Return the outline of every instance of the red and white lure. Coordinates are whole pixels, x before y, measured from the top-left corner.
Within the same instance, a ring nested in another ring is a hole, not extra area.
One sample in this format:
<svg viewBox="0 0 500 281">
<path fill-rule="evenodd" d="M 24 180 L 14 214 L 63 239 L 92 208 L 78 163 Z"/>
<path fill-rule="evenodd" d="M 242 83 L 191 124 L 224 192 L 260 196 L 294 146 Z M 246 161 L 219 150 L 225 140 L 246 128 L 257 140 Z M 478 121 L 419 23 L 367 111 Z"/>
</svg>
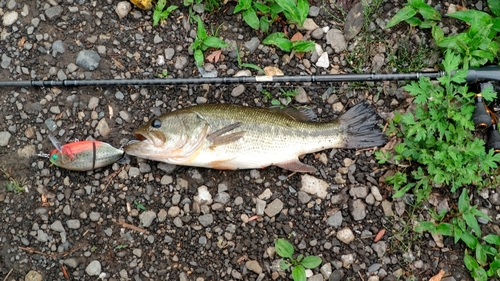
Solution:
<svg viewBox="0 0 500 281">
<path fill-rule="evenodd" d="M 118 161 L 124 157 L 124 151 L 116 148 L 109 144 L 104 142 L 93 140 L 78 141 L 69 143 L 63 145 L 53 136 L 49 134 L 49 138 L 55 148 L 51 152 L 50 154 L 40 155 L 48 157 L 51 163 L 54 165 L 65 169 L 77 171 L 87 171 L 92 170 L 110 165 Z"/>
</svg>

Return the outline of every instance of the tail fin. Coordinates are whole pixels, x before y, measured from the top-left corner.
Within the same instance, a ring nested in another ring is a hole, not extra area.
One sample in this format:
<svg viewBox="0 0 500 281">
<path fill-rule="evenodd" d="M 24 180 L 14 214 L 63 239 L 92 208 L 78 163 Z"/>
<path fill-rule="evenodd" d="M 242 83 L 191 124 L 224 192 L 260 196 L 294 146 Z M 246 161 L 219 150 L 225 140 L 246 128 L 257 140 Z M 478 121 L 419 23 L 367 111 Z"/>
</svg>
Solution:
<svg viewBox="0 0 500 281">
<path fill-rule="evenodd" d="M 368 102 L 362 102 L 352 107 L 338 119 L 341 131 L 345 132 L 344 142 L 343 143 L 345 148 L 364 148 L 384 145 L 386 143 L 387 139 L 385 135 L 375 124 L 377 115 L 374 110 L 369 104 Z"/>
</svg>

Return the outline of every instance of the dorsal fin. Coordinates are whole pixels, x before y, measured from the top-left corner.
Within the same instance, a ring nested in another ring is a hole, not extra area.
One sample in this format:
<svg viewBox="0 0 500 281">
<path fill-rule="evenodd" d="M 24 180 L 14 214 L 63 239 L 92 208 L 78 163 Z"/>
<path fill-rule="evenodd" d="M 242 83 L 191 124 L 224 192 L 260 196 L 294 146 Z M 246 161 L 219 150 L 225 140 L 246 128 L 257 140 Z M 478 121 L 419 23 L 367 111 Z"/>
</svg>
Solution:
<svg viewBox="0 0 500 281">
<path fill-rule="evenodd" d="M 306 122 L 316 122 L 318 119 L 316 113 L 312 110 L 308 108 L 303 107 L 299 108 L 286 107 L 282 108 L 276 107 L 271 107 L 270 109 L 280 113 L 281 114 L 285 115 L 297 121 Z"/>
</svg>

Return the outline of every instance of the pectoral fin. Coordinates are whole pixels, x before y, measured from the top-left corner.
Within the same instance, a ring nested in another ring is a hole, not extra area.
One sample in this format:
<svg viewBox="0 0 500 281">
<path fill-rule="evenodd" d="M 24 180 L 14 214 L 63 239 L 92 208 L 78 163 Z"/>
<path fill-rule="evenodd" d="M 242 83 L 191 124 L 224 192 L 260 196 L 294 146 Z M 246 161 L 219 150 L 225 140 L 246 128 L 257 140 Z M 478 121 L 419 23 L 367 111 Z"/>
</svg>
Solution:
<svg viewBox="0 0 500 281">
<path fill-rule="evenodd" d="M 245 132 L 245 131 L 234 132 L 230 133 L 232 131 L 240 127 L 242 123 L 241 122 L 237 122 L 237 123 L 232 124 L 218 130 L 212 133 L 207 136 L 207 140 L 208 140 L 212 143 L 210 147 L 213 148 L 216 146 L 227 144 L 234 142 L 238 140 L 244 136 Z"/>
<path fill-rule="evenodd" d="M 274 165 L 284 169 L 289 170 L 294 172 L 313 173 L 317 171 L 317 169 L 309 165 L 305 164 L 296 159 L 285 162 L 273 164 Z"/>
</svg>

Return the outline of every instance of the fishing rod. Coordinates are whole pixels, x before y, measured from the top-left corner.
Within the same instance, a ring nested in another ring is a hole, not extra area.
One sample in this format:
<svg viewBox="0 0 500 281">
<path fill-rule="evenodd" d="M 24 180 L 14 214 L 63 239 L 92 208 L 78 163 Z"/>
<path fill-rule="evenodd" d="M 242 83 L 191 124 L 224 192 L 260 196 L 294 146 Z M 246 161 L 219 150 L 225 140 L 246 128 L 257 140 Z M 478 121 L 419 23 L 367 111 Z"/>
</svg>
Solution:
<svg viewBox="0 0 500 281">
<path fill-rule="evenodd" d="M 375 81 L 392 81 L 417 80 L 421 77 L 427 77 L 431 79 L 436 79 L 445 75 L 445 71 L 437 72 L 392 73 L 386 74 L 378 74 L 374 73 L 366 74 L 341 74 L 319 75 L 272 76 L 252 76 L 230 77 L 220 77 L 210 78 L 206 77 L 192 78 L 140 79 L 101 79 L 79 80 L 70 79 L 66 80 L 24 80 L 0 81 L 0 87 L 52 87 L 97 86 L 155 86 L 178 85 L 209 84 L 273 83 L 288 82 L 304 83 L 309 82 L 352 82 Z M 466 80 L 469 83 L 475 83 L 485 81 L 500 81 L 500 67 L 484 67 L 469 70 Z"/>
</svg>

